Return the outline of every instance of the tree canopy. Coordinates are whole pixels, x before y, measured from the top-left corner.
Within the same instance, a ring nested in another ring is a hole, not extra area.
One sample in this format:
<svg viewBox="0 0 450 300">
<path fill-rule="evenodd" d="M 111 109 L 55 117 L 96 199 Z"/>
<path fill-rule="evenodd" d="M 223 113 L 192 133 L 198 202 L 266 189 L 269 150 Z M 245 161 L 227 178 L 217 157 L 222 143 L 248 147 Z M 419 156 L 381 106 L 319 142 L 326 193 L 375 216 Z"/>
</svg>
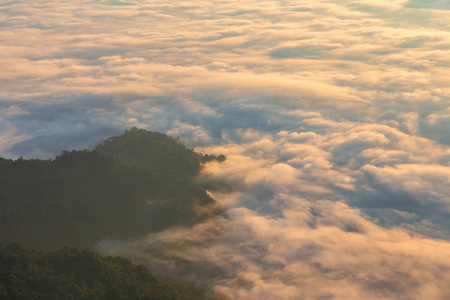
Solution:
<svg viewBox="0 0 450 300">
<path fill-rule="evenodd" d="M 4 246 L 0 243 L 0 299 L 5 300 L 25 299 L 34 300 L 135 300 L 191 300 L 214 299 L 214 295 L 191 285 L 172 279 L 156 276 L 142 266 L 133 265 L 129 260 L 119 257 L 104 256 L 90 251 L 67 247 L 53 252 L 44 252 L 32 250 L 27 250 L 18 244 L 9 244 Z"/>
<path fill-rule="evenodd" d="M 179 225 L 190 226 L 207 218 L 212 215 L 221 213 L 214 201 L 194 178 L 198 173 L 204 161 L 214 159 L 223 160 L 223 157 L 207 156 L 187 148 L 176 139 L 163 134 L 132 128 L 120 136 L 110 138 L 101 143 L 92 151 L 65 151 L 53 160 L 21 159 L 15 160 L 0 158 L 0 243 L 18 242 L 27 247 L 41 249 L 55 249 L 65 246 L 74 246 L 91 249 L 95 243 L 104 239 L 125 239 L 165 229 L 171 226 Z M 197 209 L 199 205 L 208 209 Z"/>
</svg>

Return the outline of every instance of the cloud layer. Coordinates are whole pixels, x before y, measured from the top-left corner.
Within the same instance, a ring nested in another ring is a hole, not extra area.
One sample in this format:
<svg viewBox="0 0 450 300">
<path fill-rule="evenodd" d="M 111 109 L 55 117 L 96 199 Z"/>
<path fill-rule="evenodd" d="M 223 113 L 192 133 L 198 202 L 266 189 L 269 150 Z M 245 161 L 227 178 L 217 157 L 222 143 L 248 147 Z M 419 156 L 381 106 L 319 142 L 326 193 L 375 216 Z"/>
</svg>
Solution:
<svg viewBox="0 0 450 300">
<path fill-rule="evenodd" d="M 180 228 L 152 235 L 138 241 L 105 241 L 99 247 L 111 252 L 126 255 L 151 266 L 158 272 L 190 279 L 234 299 L 448 299 L 450 237 L 450 89 L 448 85 L 450 62 L 450 15 L 448 5 L 442 1 L 400 0 L 366 1 L 224 1 L 80 1 L 64 2 L 43 0 L 39 1 L 10 1 L 0 4 L 0 42 L 2 69 L 0 76 L 0 152 L 2 156 L 51 158 L 64 149 L 82 149 L 134 125 L 184 138 L 189 145 L 207 153 L 227 155 L 228 159 L 222 164 L 208 164 L 201 178 L 226 183 L 234 187 L 234 193 L 211 192 L 226 209 L 228 218 L 218 218 L 190 229 Z"/>
</svg>

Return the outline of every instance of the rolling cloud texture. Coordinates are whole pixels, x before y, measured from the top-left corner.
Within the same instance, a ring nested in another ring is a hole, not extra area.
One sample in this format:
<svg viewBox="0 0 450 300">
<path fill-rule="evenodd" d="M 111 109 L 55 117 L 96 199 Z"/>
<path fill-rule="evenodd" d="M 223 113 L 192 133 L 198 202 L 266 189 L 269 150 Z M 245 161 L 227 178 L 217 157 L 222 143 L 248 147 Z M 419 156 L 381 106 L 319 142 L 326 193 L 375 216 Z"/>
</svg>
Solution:
<svg viewBox="0 0 450 300">
<path fill-rule="evenodd" d="M 161 273 L 191 279 L 233 299 L 450 299 L 450 91 L 450 7 L 446 1 L 405 0 L 259 1 L 129 1 L 97 0 L 96 1 L 4 1 L 0 6 L 0 48 L 2 67 L 0 75 L 0 155 L 8 157 L 52 158 L 64 149 L 82 149 L 134 125 L 180 137 L 205 153 L 227 155 L 223 164 L 209 163 L 203 172 L 202 177 L 227 183 L 235 187 L 232 193 L 212 192 L 213 197 L 226 208 L 227 215 L 189 229 L 179 228 L 151 235 L 136 241 L 105 241 L 99 247 L 116 254 L 127 255 Z"/>
</svg>

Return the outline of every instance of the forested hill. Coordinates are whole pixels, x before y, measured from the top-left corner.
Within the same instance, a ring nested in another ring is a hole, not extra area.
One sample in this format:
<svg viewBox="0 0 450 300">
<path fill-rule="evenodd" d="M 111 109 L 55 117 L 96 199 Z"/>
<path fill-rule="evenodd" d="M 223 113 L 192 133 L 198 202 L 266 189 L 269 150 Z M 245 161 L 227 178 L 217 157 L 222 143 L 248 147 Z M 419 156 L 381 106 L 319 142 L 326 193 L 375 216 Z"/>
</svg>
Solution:
<svg viewBox="0 0 450 300">
<path fill-rule="evenodd" d="M 221 161 L 224 157 L 207 156 L 197 153 L 181 144 L 178 140 L 163 134 L 132 128 L 120 136 L 111 138 L 101 143 L 92 151 L 65 151 L 53 160 L 21 159 L 14 160 L 0 158 L 0 242 L 6 243 L 17 242 L 29 248 L 44 249 L 57 249 L 67 245 L 91 249 L 96 242 L 106 239 L 125 239 L 165 229 L 171 226 L 178 225 L 190 226 L 220 212 L 213 200 L 193 178 L 198 174 L 203 162 L 213 159 Z M 210 208 L 198 210 L 198 206 Z"/>
<path fill-rule="evenodd" d="M 178 139 L 160 133 L 134 128 L 127 130 L 124 135 L 116 137 L 112 137 L 100 143 L 95 149 L 97 152 L 113 156 L 125 165 L 146 169 L 154 174 L 169 175 L 173 175 L 179 178 L 187 178 L 198 175 L 202 163 L 213 160 L 222 161 L 226 158 L 222 155 L 217 156 L 197 153 L 191 149 L 186 148 Z"/>
<path fill-rule="evenodd" d="M 85 250 L 80 250 L 67 247 L 57 251 L 48 253 L 26 250 L 17 244 L 11 244 L 4 246 L 0 245 L 0 299 L 5 300 L 25 299 L 36 300 L 40 299 L 55 300 L 61 299 L 92 300 L 114 300 L 118 299 L 125 300 L 131 299 L 136 300 L 188 300 L 219 299 L 212 294 L 188 284 L 178 281 L 153 275 L 145 267 L 132 265 L 130 261 L 125 258 L 104 256 Z"/>
</svg>

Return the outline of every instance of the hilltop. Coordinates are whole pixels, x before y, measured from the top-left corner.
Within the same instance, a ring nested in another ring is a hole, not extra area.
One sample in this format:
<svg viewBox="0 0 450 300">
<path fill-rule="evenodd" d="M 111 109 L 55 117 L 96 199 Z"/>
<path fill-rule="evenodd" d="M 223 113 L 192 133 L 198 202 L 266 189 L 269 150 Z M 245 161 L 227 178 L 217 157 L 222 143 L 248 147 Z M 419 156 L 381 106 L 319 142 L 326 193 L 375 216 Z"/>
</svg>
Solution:
<svg viewBox="0 0 450 300">
<path fill-rule="evenodd" d="M 179 140 L 160 133 L 153 132 L 142 129 L 132 128 L 120 136 L 112 137 L 100 143 L 94 150 L 72 151 L 65 151 L 54 159 L 47 160 L 29 159 L 19 159 L 15 160 L 0 158 L 0 242 L 6 243 L 15 242 L 20 243 L 29 248 L 53 250 L 66 246 L 71 246 L 92 249 L 97 242 L 106 239 L 127 239 L 162 230 L 174 226 L 191 226 L 221 212 L 215 202 L 195 179 L 204 162 L 211 160 L 223 161 L 225 157 L 204 155 L 184 146 Z"/>
</svg>

